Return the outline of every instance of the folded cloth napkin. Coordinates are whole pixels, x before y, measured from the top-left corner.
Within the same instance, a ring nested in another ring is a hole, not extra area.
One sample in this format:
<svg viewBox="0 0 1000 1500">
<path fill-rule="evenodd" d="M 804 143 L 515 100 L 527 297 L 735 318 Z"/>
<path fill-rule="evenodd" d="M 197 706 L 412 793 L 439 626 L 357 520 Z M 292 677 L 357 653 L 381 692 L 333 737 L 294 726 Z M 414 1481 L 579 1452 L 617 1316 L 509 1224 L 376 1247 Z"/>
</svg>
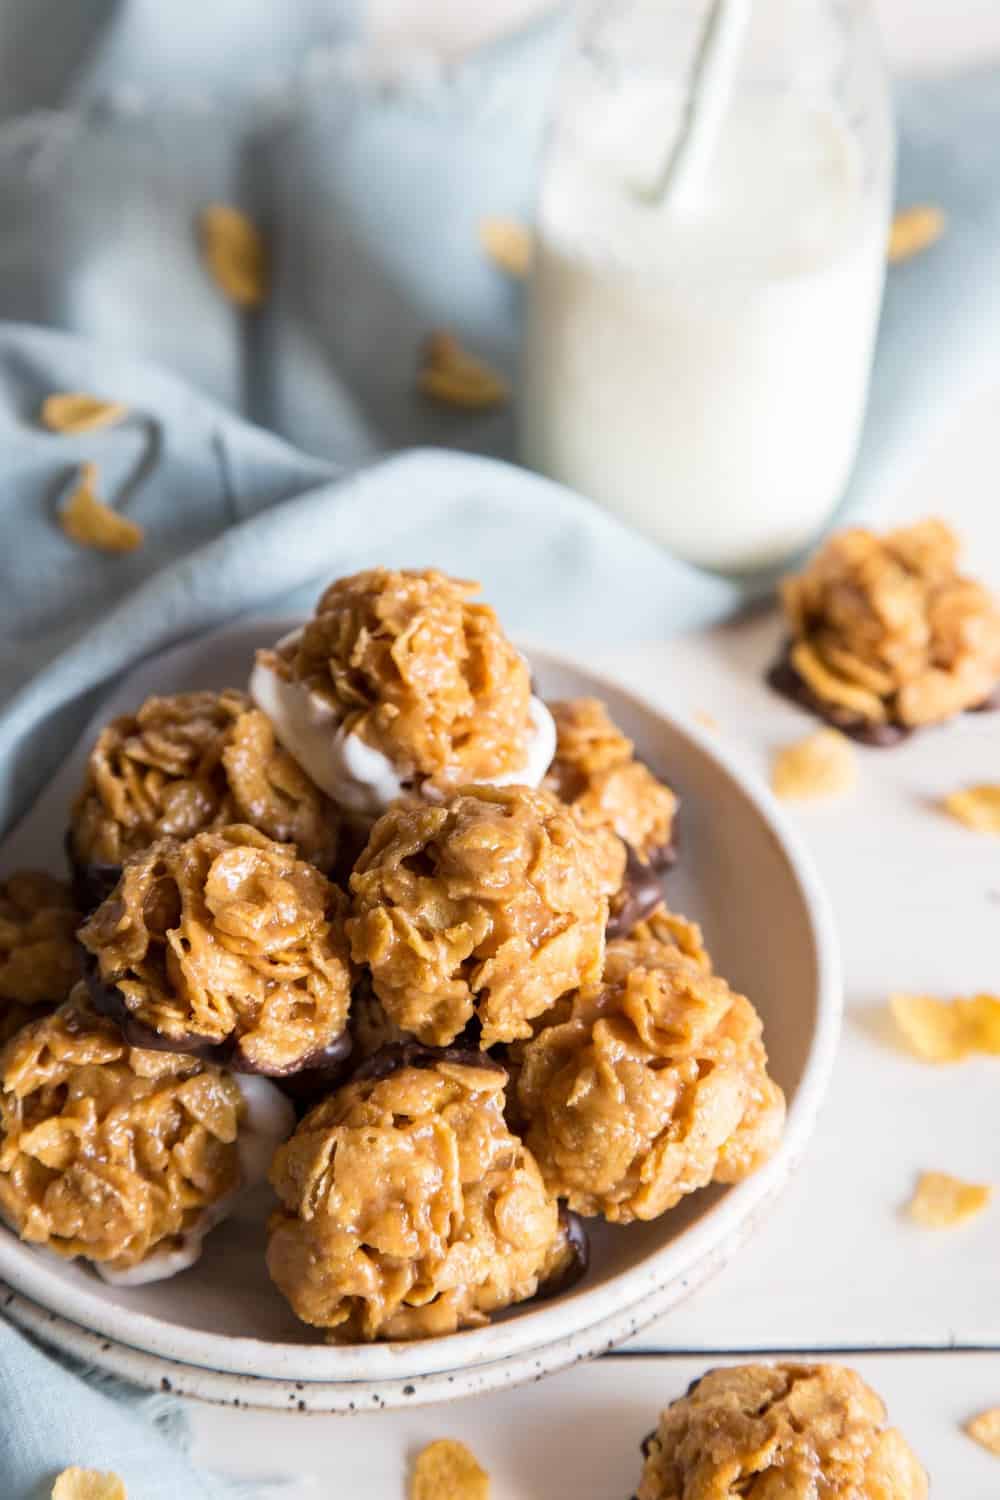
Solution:
<svg viewBox="0 0 1000 1500">
<path fill-rule="evenodd" d="M 324 578 L 374 562 L 429 564 L 479 578 L 512 629 L 564 645 L 654 637 L 721 618 L 772 581 L 725 579 L 685 566 L 580 498 L 498 460 L 512 451 L 509 415 L 436 410 L 412 395 L 418 346 L 440 324 L 511 372 L 516 355 L 520 291 L 482 258 L 475 229 L 482 213 L 529 213 L 544 103 L 565 30 L 559 17 L 449 73 L 415 65 L 388 80 L 366 64 L 351 0 L 219 0 L 189 8 L 143 0 L 5 0 L 0 19 L 0 317 L 0 579 L 0 830 L 11 827 L 65 752 L 110 681 L 143 655 L 244 611 L 306 605 Z M 900 91 L 900 202 L 933 201 L 946 209 L 950 231 L 930 253 L 890 273 L 863 453 L 841 515 L 869 514 L 918 457 L 929 432 L 998 367 L 1000 335 L 1000 190 L 994 158 L 1000 131 L 1000 73 L 906 84 Z M 69 1461 L 119 1469 L 134 1500 L 216 1495 L 146 1427 L 0 1326 L 0 1494 L 7 1500 L 41 1500 L 54 1471 Z M 199 262 L 192 223 L 208 200 L 236 201 L 265 227 L 276 258 L 273 294 L 262 314 L 242 315 L 221 298 Z M 103 493 L 146 529 L 145 546 L 124 557 L 81 550 L 60 532 L 54 511 L 80 461 L 98 463 Z M 41 399 L 59 389 L 123 399 L 132 413 L 121 427 L 83 437 L 54 436 L 36 421 Z"/>
</svg>

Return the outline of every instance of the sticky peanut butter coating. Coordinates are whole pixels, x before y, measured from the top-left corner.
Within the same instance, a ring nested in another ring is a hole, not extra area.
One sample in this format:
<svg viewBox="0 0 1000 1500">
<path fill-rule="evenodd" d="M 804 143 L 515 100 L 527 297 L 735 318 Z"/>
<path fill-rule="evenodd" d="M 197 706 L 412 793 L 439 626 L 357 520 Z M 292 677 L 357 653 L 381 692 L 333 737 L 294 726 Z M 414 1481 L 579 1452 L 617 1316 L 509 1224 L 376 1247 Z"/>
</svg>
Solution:
<svg viewBox="0 0 1000 1500">
<path fill-rule="evenodd" d="M 484 1324 L 494 1312 L 529 1298 L 576 1259 L 577 1249 L 529 1151 L 504 1123 L 505 1072 L 487 1059 L 474 1062 L 410 1046 L 383 1066 L 374 1058 L 359 1077 L 314 1108 L 275 1157 L 270 1178 L 282 1204 L 270 1220 L 267 1259 L 270 1275 L 301 1319 L 343 1342 L 430 1337 Z"/>
<path fill-rule="evenodd" d="M 988 701 L 1000 682 L 1000 602 L 985 586 L 958 570 L 959 542 L 954 532 L 941 520 L 929 520 L 880 535 L 858 527 L 832 535 L 799 574 L 785 579 L 780 595 L 791 637 L 787 666 L 816 706 L 841 727 L 866 727 L 874 738 L 895 726 L 906 730 L 942 721 Z"/>
<path fill-rule="evenodd" d="M 229 690 L 219 693 L 203 691 L 148 698 L 134 714 L 115 719 L 102 730 L 90 754 L 84 781 L 73 806 L 69 842 L 71 857 L 82 874 L 103 867 L 113 872 L 129 857 L 165 837 L 184 839 L 235 823 L 248 823 L 277 841 L 295 843 L 302 857 L 328 870 L 336 857 L 338 815 L 334 806 L 276 740 L 269 719 L 241 692 Z"/>
<path fill-rule="evenodd" d="M 609 942 L 601 983 L 559 1003 L 555 1024 L 541 1026 L 533 1039 L 517 1049 L 517 1119 L 549 1189 L 577 1212 L 621 1223 L 655 1218 L 708 1182 L 738 1182 L 766 1160 L 778 1145 L 784 1117 L 784 1095 L 767 1073 L 760 1021 L 751 1003 L 674 943 L 642 936 L 640 941 Z"/>
<path fill-rule="evenodd" d="M 853 1370 L 837 1365 L 742 1365 L 710 1371 L 682 1397 L 664 1410 L 657 1428 L 644 1445 L 646 1457 L 635 1500 L 815 1500 L 925 1500 L 929 1490 L 926 1474 L 900 1432 L 888 1426 L 884 1404 Z"/>
<path fill-rule="evenodd" d="M 56 1012 L 25 1025 L 0 1053 L 0 1212 L 24 1239 L 68 1257 L 82 1256 L 121 1271 L 133 1267 L 192 1228 L 205 1212 L 238 1187 L 240 1178 L 236 1139 L 245 1104 L 234 1081 L 225 1071 L 192 1058 L 128 1047 L 115 1025 L 93 1011 L 80 985 Z"/>
<path fill-rule="evenodd" d="M 132 1040 L 229 1061 L 236 1069 L 278 1076 L 305 1067 L 344 1034 L 350 998 L 351 974 L 343 925 L 346 898 L 318 869 L 297 857 L 294 847 L 274 842 L 248 825 L 234 825 L 184 841 L 163 840 L 127 862 L 117 887 L 80 930 L 81 941 L 94 959 L 88 978 L 96 1003 L 125 1022 L 135 1022 L 145 1032 L 130 1032 Z"/>
<path fill-rule="evenodd" d="M 265 656 L 271 668 L 316 693 L 333 709 L 334 719 L 388 757 L 402 779 L 428 780 L 443 789 L 518 771 L 526 764 L 531 688 L 528 665 L 503 632 L 492 608 L 475 600 L 479 584 L 451 578 L 435 569 L 398 571 L 378 567 L 334 582 L 322 595 L 314 615 L 295 642 Z"/>
<path fill-rule="evenodd" d="M 475 1015 L 482 1024 L 482 1047 L 531 1035 L 531 1020 L 552 1006 L 561 995 L 600 976 L 608 909 L 608 875 L 601 846 L 553 796 L 520 787 L 465 788 L 447 803 L 399 805 L 379 819 L 350 880 L 352 913 L 347 925 L 354 962 L 367 965 L 375 992 L 393 1024 L 430 1045 L 448 1045 Z"/>
</svg>

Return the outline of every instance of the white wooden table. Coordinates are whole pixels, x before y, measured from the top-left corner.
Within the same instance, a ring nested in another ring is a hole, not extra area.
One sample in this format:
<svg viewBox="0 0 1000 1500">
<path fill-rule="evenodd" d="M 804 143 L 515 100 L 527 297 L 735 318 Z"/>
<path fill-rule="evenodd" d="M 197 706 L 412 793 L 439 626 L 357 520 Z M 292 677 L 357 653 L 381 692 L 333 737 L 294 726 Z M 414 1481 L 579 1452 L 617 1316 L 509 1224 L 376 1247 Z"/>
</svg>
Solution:
<svg viewBox="0 0 1000 1500">
<path fill-rule="evenodd" d="M 895 1044 L 885 1021 L 885 994 L 895 987 L 950 994 L 1000 986 L 1000 842 L 966 832 L 934 812 L 934 798 L 966 780 L 1000 779 L 999 717 L 972 721 L 888 753 L 865 752 L 860 790 L 849 801 L 792 811 L 832 895 L 846 959 L 847 1015 L 841 1054 L 828 1104 L 807 1160 L 766 1227 L 719 1278 L 640 1339 L 635 1351 L 553 1378 L 543 1385 L 445 1408 L 352 1419 L 258 1415 L 190 1405 L 198 1458 L 227 1472 L 254 1479 L 292 1471 L 298 1480 L 288 1500 L 324 1495 L 361 1500 L 401 1500 L 408 1454 L 437 1435 L 463 1436 L 494 1475 L 494 1500 L 626 1500 L 638 1473 L 637 1443 L 664 1404 L 707 1368 L 740 1351 L 842 1352 L 888 1400 L 893 1419 L 910 1435 L 944 1500 L 995 1500 L 1000 1493 L 1000 1463 L 965 1438 L 959 1427 L 975 1411 L 1000 1402 L 1000 1335 L 1000 1201 L 976 1222 L 952 1232 L 918 1231 L 900 1213 L 918 1170 L 937 1168 L 1000 1186 L 999 1062 L 987 1059 L 940 1070 L 912 1060 Z M 767 693 L 758 679 L 778 634 L 770 616 L 706 636 L 605 655 L 598 665 L 674 709 L 711 713 L 723 737 L 763 774 L 773 747 L 804 731 L 803 716 Z M 961 528 L 978 565 L 1000 586 L 1000 396 L 1000 389 L 977 401 L 893 505 L 899 518 L 944 513 Z M 1000 7 L 995 0 L 878 0 L 892 58 L 911 68 L 1000 56 Z M 375 0 L 378 30 L 395 38 L 417 20 L 424 39 L 459 41 L 502 15 L 538 8 L 528 0 L 481 0 L 472 8 L 446 0 Z"/>
</svg>

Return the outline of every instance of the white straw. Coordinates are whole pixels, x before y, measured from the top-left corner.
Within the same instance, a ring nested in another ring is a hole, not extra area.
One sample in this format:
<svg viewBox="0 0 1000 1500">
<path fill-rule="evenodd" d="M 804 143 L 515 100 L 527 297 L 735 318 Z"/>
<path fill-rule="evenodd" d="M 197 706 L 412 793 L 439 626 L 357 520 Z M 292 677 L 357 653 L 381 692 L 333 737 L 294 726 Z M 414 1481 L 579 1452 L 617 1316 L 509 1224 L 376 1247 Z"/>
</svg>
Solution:
<svg viewBox="0 0 1000 1500">
<path fill-rule="evenodd" d="M 681 134 L 664 171 L 648 195 L 678 213 L 688 212 L 696 200 L 728 110 L 754 0 L 712 0 L 694 69 L 688 105 Z"/>
</svg>

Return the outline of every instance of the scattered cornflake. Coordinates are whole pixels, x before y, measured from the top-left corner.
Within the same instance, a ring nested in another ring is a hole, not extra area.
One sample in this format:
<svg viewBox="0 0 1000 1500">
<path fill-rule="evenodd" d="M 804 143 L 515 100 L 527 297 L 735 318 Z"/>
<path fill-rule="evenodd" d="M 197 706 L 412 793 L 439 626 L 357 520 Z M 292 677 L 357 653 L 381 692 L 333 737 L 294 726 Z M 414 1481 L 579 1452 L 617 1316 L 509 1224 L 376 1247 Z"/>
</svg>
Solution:
<svg viewBox="0 0 1000 1500">
<path fill-rule="evenodd" d="M 449 405 L 482 409 L 504 404 L 509 396 L 509 385 L 503 376 L 481 360 L 465 351 L 455 337 L 443 330 L 431 335 L 424 346 L 422 363 L 417 382 L 420 391 L 433 399 Z"/>
<path fill-rule="evenodd" d="M 956 1226 L 976 1216 L 986 1208 L 992 1196 L 992 1186 L 968 1183 L 947 1174 L 933 1171 L 922 1173 L 908 1207 L 910 1217 L 923 1227 L 938 1229 Z"/>
<path fill-rule="evenodd" d="M 896 993 L 889 997 L 890 1009 L 898 1026 L 915 1053 L 926 1061 L 941 1063 L 958 1061 L 975 1053 L 1000 1054 L 1000 997 L 986 993 L 945 1001 L 930 996 Z"/>
<path fill-rule="evenodd" d="M 61 1472 L 56 1479 L 51 1492 L 51 1500 L 128 1500 L 123 1481 L 115 1474 L 73 1466 Z"/>
<path fill-rule="evenodd" d="M 903 262 L 927 249 L 941 237 L 946 227 L 946 218 L 941 209 L 932 204 L 922 204 L 909 207 L 898 212 L 893 219 L 888 242 L 888 259 L 891 264 Z"/>
<path fill-rule="evenodd" d="M 994 1407 L 980 1413 L 966 1423 L 964 1430 L 971 1438 L 994 1455 L 1000 1457 L 1000 1407 Z"/>
<path fill-rule="evenodd" d="M 483 1470 L 467 1447 L 457 1440 L 444 1439 L 429 1444 L 418 1454 L 414 1467 L 410 1490 L 410 1500 L 488 1500 L 490 1486 L 488 1474 Z"/>
<path fill-rule="evenodd" d="M 710 712 L 703 710 L 696 710 L 693 716 L 696 722 L 706 729 L 713 731 L 717 731 L 720 727 L 718 721 Z"/>
<path fill-rule="evenodd" d="M 944 798 L 943 805 L 946 811 L 956 819 L 975 831 L 1000 834 L 1000 784 L 982 783 L 953 792 Z"/>
<path fill-rule="evenodd" d="M 205 207 L 200 214 L 199 223 L 202 252 L 207 266 L 218 286 L 229 299 L 239 306 L 252 309 L 260 307 L 266 299 L 269 287 L 269 270 L 266 246 L 259 228 L 241 211 L 227 204 L 213 203 Z"/>
<path fill-rule="evenodd" d="M 42 425 L 53 431 L 70 434 L 75 434 L 93 431 L 113 425 L 122 419 L 128 412 L 128 408 L 124 403 L 107 400 L 81 393 L 56 393 L 47 397 L 43 403 L 39 414 Z"/>
<path fill-rule="evenodd" d="M 833 729 L 825 728 L 811 734 L 804 739 L 788 746 L 777 755 L 772 769 L 772 786 L 777 796 L 786 799 L 820 798 L 840 795 L 852 789 L 857 782 L 857 761 L 855 753 L 845 736 Z"/>
<path fill-rule="evenodd" d="M 479 225 L 480 242 L 486 255 L 501 269 L 513 277 L 524 278 L 529 274 L 533 255 L 534 243 L 532 232 L 522 221 L 508 217 L 488 216 L 481 219 Z"/>
<path fill-rule="evenodd" d="M 115 511 L 96 496 L 97 468 L 93 463 L 86 463 L 80 469 L 78 481 L 59 513 L 60 524 L 68 537 L 83 546 L 114 553 L 133 552 L 143 544 L 144 532 L 141 526 Z"/>
</svg>

